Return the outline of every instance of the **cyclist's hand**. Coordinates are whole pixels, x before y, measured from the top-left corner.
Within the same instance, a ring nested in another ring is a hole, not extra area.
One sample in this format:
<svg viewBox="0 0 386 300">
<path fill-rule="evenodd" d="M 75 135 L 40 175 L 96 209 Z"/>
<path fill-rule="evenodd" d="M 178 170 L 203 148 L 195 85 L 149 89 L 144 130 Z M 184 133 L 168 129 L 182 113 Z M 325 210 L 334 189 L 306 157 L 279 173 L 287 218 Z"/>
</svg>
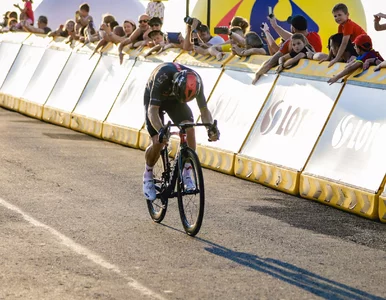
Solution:
<svg viewBox="0 0 386 300">
<path fill-rule="evenodd" d="M 168 141 L 170 137 L 170 133 L 168 131 L 165 127 L 163 127 L 159 130 L 158 135 L 158 139 L 159 143 L 163 144 L 168 142 Z"/>
<path fill-rule="evenodd" d="M 215 121 L 213 125 L 208 128 L 207 134 L 208 132 L 209 141 L 216 141 L 220 139 L 220 132 L 217 127 L 217 121 Z"/>
</svg>

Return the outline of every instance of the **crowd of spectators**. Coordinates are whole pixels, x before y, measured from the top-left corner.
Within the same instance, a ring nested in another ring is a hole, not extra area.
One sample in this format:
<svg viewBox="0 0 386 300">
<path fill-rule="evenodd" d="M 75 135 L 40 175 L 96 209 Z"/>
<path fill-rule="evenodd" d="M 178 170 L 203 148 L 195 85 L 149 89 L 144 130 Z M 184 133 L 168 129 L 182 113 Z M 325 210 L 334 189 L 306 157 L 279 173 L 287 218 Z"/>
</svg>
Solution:
<svg viewBox="0 0 386 300">
<path fill-rule="evenodd" d="M 337 33 L 328 38 L 328 54 L 322 52 L 322 40 L 318 33 L 309 31 L 306 17 L 297 15 L 288 18 L 288 22 L 291 26 L 290 32 L 280 26 L 273 14 L 267 16 L 268 22 L 262 22 L 259 35 L 256 31 L 251 31 L 248 20 L 239 16 L 234 17 L 228 26 L 216 27 L 213 36 L 209 27 L 196 18 L 185 17 L 186 29 L 185 35 L 179 32 L 170 32 L 166 33 L 162 31 L 165 7 L 162 1 L 150 0 L 144 13 L 139 16 L 137 22 L 128 18 L 120 25 L 113 15 L 109 14 L 102 15 L 102 25 L 97 29 L 94 20 L 90 13 L 90 5 L 86 3 L 81 4 L 74 14 L 74 19 L 69 19 L 55 30 L 48 27 L 48 17 L 39 15 L 35 26 L 35 19 L 32 7 L 34 0 L 23 0 L 24 6 L 14 5 L 20 12 L 12 11 L 5 13 L 3 21 L 0 25 L 0 32 L 17 31 L 25 31 L 34 33 L 47 34 L 52 37 L 64 37 L 69 44 L 75 41 L 86 44 L 95 42 L 97 45 L 94 53 L 111 42 L 117 44 L 121 63 L 123 59 L 125 47 L 141 49 L 146 46 L 150 48 L 144 54 L 148 56 L 172 48 L 178 48 L 188 51 L 192 51 L 204 55 L 212 55 L 220 62 L 227 52 L 240 56 L 261 55 L 267 55 L 271 56 L 256 73 L 253 83 L 257 82 L 261 76 L 271 69 L 276 67 L 277 72 L 293 67 L 302 59 L 312 59 L 320 62 L 329 61 L 329 68 L 337 62 L 344 62 L 348 64 L 344 70 L 329 80 L 330 85 L 359 68 L 367 69 L 371 65 L 376 65 L 375 71 L 386 67 L 381 55 L 373 49 L 371 39 L 361 27 L 349 18 L 349 11 L 346 5 L 341 3 L 334 6 L 332 10 L 333 16 L 338 26 Z M 386 14 L 379 13 L 374 16 L 374 27 L 377 31 L 386 30 L 386 23 L 381 24 L 381 20 L 386 18 Z M 280 40 L 275 40 L 270 32 L 271 28 L 280 36 Z"/>
</svg>

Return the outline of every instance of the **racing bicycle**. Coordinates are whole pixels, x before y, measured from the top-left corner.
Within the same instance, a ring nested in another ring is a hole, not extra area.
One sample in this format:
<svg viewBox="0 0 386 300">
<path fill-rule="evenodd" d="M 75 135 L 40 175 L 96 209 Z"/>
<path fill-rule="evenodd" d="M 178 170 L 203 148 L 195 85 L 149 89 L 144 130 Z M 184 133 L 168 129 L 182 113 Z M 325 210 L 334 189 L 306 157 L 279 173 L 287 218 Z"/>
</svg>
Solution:
<svg viewBox="0 0 386 300">
<path fill-rule="evenodd" d="M 205 197 L 204 181 L 202 169 L 199 159 L 195 151 L 187 145 L 186 133 L 186 129 L 190 127 L 205 126 L 217 131 L 217 121 L 215 120 L 213 124 L 205 123 L 173 124 L 169 121 L 162 131 L 168 139 L 171 135 L 170 131 L 171 127 L 177 127 L 179 131 L 180 142 L 175 157 L 173 158 L 169 156 L 168 146 L 166 143 L 161 151 L 161 158 L 153 168 L 154 180 L 156 191 L 156 199 L 153 201 L 147 200 L 147 204 L 150 215 L 154 222 L 161 223 L 164 218 L 167 210 L 169 198 L 178 198 L 178 204 L 179 212 L 183 227 L 186 233 L 191 236 L 195 236 L 199 231 L 201 227 L 204 215 Z M 184 182 L 184 168 L 187 163 L 191 165 L 189 177 L 191 181 L 188 186 L 187 182 Z"/>
</svg>

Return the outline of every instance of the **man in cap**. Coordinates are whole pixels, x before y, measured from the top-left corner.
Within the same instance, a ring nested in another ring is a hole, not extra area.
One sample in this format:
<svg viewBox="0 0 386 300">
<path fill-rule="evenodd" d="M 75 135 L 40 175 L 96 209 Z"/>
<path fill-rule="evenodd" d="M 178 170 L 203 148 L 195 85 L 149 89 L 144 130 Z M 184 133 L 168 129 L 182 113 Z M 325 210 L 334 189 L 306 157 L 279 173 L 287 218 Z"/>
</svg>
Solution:
<svg viewBox="0 0 386 300">
<path fill-rule="evenodd" d="M 278 25 L 275 17 L 269 18 L 272 26 L 275 30 L 285 41 L 278 52 L 273 55 L 268 61 L 266 61 L 256 73 L 252 84 L 254 84 L 259 80 L 261 76 L 267 72 L 272 68 L 278 65 L 279 58 L 284 55 L 291 51 L 290 47 L 292 34 L 297 33 L 303 34 L 307 39 L 309 43 L 314 49 L 317 53 L 322 51 L 322 44 L 321 39 L 318 33 L 314 32 L 309 32 L 307 28 L 307 21 L 305 17 L 300 15 L 296 15 L 288 18 L 288 21 L 291 25 L 291 32 L 287 31 Z"/>
</svg>

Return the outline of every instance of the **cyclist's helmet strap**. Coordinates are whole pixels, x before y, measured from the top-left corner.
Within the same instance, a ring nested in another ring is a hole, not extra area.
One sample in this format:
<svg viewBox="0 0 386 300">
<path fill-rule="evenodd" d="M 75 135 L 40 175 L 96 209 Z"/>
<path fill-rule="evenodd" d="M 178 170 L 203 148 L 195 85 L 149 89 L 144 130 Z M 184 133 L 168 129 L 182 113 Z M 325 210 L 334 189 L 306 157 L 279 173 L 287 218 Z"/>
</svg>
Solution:
<svg viewBox="0 0 386 300">
<path fill-rule="evenodd" d="M 174 79 L 173 86 L 173 92 L 178 100 L 183 103 L 188 102 L 194 99 L 201 90 L 201 80 L 197 73 L 193 71 L 189 70 L 182 70 L 180 64 L 174 63 L 178 71 Z"/>
</svg>

